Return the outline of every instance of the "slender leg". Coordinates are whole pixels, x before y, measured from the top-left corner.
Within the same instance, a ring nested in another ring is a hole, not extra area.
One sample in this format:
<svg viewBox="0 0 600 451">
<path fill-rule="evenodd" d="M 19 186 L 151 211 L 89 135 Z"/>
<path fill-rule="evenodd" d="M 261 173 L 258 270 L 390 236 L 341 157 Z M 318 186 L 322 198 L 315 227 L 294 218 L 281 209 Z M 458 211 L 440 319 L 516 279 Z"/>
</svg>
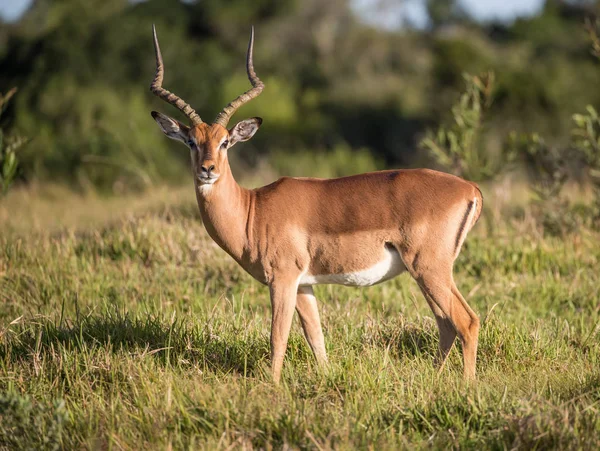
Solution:
<svg viewBox="0 0 600 451">
<path fill-rule="evenodd" d="M 276 278 L 270 286 L 271 303 L 272 311 L 271 344 L 271 350 L 272 372 L 274 382 L 279 383 L 284 358 L 292 322 L 296 298 L 297 288 L 297 279 L 290 280 L 289 278 Z"/>
<path fill-rule="evenodd" d="M 323 334 L 316 299 L 311 286 L 298 287 L 296 302 L 296 307 L 304 332 L 307 341 L 318 363 L 323 366 L 327 363 L 327 359 Z"/>
<path fill-rule="evenodd" d="M 438 271 L 421 276 L 419 283 L 422 289 L 431 299 L 444 316 L 449 319 L 453 327 L 461 340 L 463 349 L 463 360 L 464 368 L 463 372 L 465 379 L 475 379 L 476 358 L 478 342 L 479 320 L 476 314 L 468 305 L 458 290 L 453 281 L 451 275 L 448 277 L 442 277 Z M 445 332 L 445 340 L 449 340 L 450 334 Z M 440 327 L 440 336 L 442 336 L 442 330 Z M 449 343 L 445 341 L 446 347 Z M 440 349 L 443 345 L 441 341 Z"/>
<path fill-rule="evenodd" d="M 464 375 L 465 379 L 474 379 L 476 371 L 476 364 L 478 344 L 478 337 L 480 326 L 480 321 L 477 315 L 470 307 L 454 283 L 452 283 L 451 288 L 453 294 L 468 315 L 468 325 L 463 334 L 459 333 L 462 343 L 463 349 Z"/>
<path fill-rule="evenodd" d="M 450 319 L 444 315 L 444 314 L 434 301 L 430 295 L 422 287 L 422 291 L 430 307 L 433 312 L 438 326 L 439 334 L 439 348 L 436 362 L 440 371 L 443 369 L 447 358 L 454 344 L 457 333 Z"/>
</svg>

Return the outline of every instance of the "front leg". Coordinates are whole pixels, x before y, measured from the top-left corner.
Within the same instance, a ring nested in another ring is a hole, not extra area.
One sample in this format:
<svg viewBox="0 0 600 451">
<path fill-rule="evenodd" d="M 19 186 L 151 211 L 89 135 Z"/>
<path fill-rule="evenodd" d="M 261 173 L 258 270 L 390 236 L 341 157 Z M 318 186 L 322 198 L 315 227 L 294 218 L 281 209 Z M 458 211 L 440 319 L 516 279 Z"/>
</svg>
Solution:
<svg viewBox="0 0 600 451">
<path fill-rule="evenodd" d="M 270 291 L 272 311 L 271 342 L 271 351 L 272 373 L 274 382 L 279 383 L 284 358 L 292 322 L 294 311 L 296 304 L 296 295 L 298 287 L 298 277 L 291 277 L 281 276 L 275 278 L 269 287 Z"/>
</svg>

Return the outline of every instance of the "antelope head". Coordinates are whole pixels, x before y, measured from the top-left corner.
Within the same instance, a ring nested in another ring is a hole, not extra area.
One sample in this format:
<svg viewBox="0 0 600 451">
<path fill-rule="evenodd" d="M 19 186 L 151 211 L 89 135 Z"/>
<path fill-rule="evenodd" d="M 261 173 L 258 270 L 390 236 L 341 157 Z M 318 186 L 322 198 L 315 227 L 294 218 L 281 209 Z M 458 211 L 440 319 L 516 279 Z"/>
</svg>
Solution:
<svg viewBox="0 0 600 451">
<path fill-rule="evenodd" d="M 172 139 L 180 141 L 190 148 L 192 160 L 192 168 L 196 181 L 199 186 L 211 185 L 217 182 L 222 173 L 230 170 L 226 151 L 238 142 L 248 140 L 256 133 L 262 122 L 262 118 L 254 117 L 241 121 L 231 128 L 227 128 L 230 119 L 237 109 L 260 94 L 265 86 L 254 71 L 253 59 L 254 27 L 252 29 L 248 47 L 246 65 L 248 77 L 253 87 L 229 103 L 216 117 L 212 124 L 205 123 L 190 105 L 178 96 L 162 87 L 164 75 L 164 65 L 155 28 L 153 25 L 153 36 L 156 59 L 156 73 L 149 89 L 156 95 L 177 108 L 190 119 L 190 126 L 188 126 L 164 114 L 154 111 L 151 114 L 165 135 Z"/>
</svg>

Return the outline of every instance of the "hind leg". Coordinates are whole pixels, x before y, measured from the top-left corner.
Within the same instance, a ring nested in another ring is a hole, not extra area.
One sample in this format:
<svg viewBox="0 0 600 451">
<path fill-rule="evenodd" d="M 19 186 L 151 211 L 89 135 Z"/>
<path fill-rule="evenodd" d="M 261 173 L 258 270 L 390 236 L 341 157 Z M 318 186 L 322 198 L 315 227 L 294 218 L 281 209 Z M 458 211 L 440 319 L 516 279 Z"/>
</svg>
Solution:
<svg viewBox="0 0 600 451">
<path fill-rule="evenodd" d="M 469 306 L 454 283 L 452 276 L 451 264 L 447 265 L 439 264 L 442 268 L 430 266 L 413 273 L 415 278 L 429 303 L 436 317 L 440 331 L 440 358 L 443 364 L 445 360 L 457 334 L 462 343 L 464 372 L 465 379 L 474 379 L 475 375 L 477 349 L 478 345 L 479 319 L 475 313 Z M 450 326 L 455 330 L 454 335 L 450 329 Z"/>
<path fill-rule="evenodd" d="M 447 358 L 454 344 L 457 333 L 451 321 L 441 310 L 434 301 L 432 297 L 422 287 L 421 289 L 435 317 L 439 332 L 439 345 L 438 354 L 436 359 L 436 363 L 441 371 L 443 368 Z"/>
<path fill-rule="evenodd" d="M 476 363 L 478 344 L 478 337 L 480 326 L 480 322 L 479 318 L 476 314 L 470 307 L 454 283 L 452 281 L 451 289 L 455 299 L 460 303 L 466 314 L 461 316 L 461 326 L 457 331 L 461 340 L 463 349 L 464 375 L 466 379 L 474 379 L 476 371 Z"/>
<path fill-rule="evenodd" d="M 296 311 L 298 312 L 304 333 L 307 341 L 319 365 L 324 366 L 327 364 L 327 359 L 323 334 L 317 305 L 317 301 L 314 295 L 312 286 L 302 286 L 298 288 L 296 307 Z"/>
</svg>

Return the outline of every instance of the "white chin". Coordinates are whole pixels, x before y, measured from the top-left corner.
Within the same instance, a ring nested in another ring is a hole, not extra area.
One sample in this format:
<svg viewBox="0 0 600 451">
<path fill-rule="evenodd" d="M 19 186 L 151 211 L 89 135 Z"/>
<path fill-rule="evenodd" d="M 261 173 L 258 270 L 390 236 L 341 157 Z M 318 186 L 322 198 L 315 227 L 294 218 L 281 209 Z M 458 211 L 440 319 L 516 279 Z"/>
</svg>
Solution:
<svg viewBox="0 0 600 451">
<path fill-rule="evenodd" d="M 218 177 L 214 178 L 200 178 L 198 179 L 199 183 L 200 186 L 207 185 L 209 186 L 210 185 L 214 184 L 218 179 Z"/>
</svg>

